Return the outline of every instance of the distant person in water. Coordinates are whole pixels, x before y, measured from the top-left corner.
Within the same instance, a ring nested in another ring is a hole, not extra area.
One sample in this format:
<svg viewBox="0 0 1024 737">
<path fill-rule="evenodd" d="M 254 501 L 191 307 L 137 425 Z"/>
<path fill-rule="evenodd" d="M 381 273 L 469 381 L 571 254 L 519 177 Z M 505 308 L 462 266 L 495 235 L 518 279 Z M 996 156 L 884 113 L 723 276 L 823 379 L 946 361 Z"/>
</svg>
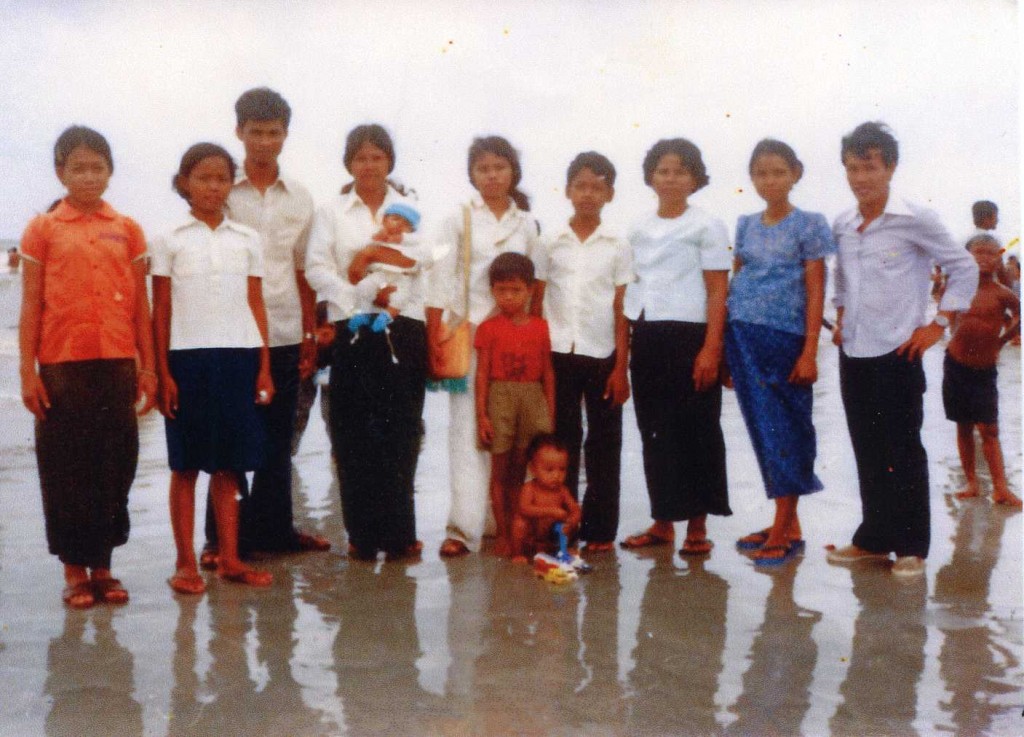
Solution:
<svg viewBox="0 0 1024 737">
<path fill-rule="evenodd" d="M 1020 508 L 1022 503 L 1008 488 L 998 428 L 997 360 L 1002 347 L 1019 333 L 1020 303 L 1015 294 L 995 280 L 995 276 L 1001 266 L 1001 247 L 991 235 L 979 235 L 969 239 L 968 248 L 979 267 L 979 287 L 969 310 L 960 317 L 956 332 L 950 342 L 945 356 L 942 395 L 947 419 L 957 423 L 957 444 L 962 467 L 967 480 L 967 487 L 955 495 L 961 500 L 981 496 L 976 471 L 974 432 L 976 427 L 982 439 L 982 451 L 991 474 L 993 488 L 992 499 L 994 503 Z M 1007 313 L 1011 316 L 1009 324 L 1005 320 Z"/>
</svg>

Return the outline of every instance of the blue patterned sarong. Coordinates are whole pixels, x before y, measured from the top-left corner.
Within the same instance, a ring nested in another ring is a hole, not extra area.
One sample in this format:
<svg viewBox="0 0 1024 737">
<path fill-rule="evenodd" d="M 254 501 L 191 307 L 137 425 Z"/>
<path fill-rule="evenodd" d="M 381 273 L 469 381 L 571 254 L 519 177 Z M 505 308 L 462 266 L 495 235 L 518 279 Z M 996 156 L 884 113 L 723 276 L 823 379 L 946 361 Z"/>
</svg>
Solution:
<svg viewBox="0 0 1024 737">
<path fill-rule="evenodd" d="M 787 380 L 804 346 L 804 336 L 746 322 L 730 321 L 726 329 L 725 353 L 739 403 L 761 471 L 767 495 L 771 499 L 809 494 L 824 489 L 815 474 L 816 438 L 812 418 L 812 387 L 793 385 Z"/>
</svg>

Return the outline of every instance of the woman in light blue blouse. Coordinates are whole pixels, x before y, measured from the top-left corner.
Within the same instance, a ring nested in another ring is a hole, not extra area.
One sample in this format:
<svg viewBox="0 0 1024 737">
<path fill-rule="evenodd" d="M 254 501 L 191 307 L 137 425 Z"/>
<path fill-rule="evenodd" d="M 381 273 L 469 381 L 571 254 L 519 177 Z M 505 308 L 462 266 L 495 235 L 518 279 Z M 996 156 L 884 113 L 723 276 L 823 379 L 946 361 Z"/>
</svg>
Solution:
<svg viewBox="0 0 1024 737">
<path fill-rule="evenodd" d="M 769 138 L 757 143 L 748 166 L 754 187 L 767 205 L 763 212 L 739 217 L 735 242 L 734 275 L 727 303 L 729 315 L 724 352 L 769 498 L 777 502 L 773 526 L 751 533 L 738 541 L 739 548 L 752 551 L 756 566 L 779 566 L 804 547 L 796 508 L 800 496 L 823 489 L 813 470 L 816 453 L 815 431 L 812 422 L 812 385 L 817 379 L 816 355 L 823 314 L 825 275 L 824 258 L 836 251 L 830 228 L 822 215 L 798 210 L 789 201 L 789 192 L 803 174 L 803 167 L 790 145 Z"/>
</svg>

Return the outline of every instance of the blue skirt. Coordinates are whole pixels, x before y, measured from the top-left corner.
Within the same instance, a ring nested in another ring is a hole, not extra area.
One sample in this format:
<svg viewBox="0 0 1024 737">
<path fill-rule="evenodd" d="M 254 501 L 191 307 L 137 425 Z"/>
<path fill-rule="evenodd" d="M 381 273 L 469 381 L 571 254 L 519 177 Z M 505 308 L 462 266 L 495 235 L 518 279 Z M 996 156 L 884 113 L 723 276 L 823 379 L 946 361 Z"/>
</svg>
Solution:
<svg viewBox="0 0 1024 737">
<path fill-rule="evenodd" d="M 266 443 L 264 408 L 256 404 L 256 379 L 259 368 L 259 348 L 210 348 L 169 351 L 168 360 L 171 374 L 178 386 L 178 408 L 175 419 L 165 418 L 169 465 L 175 471 L 200 470 L 208 473 L 230 470 L 239 472 L 252 471 L 261 467 Z"/>
<path fill-rule="evenodd" d="M 733 320 L 726 328 L 725 353 L 739 403 L 756 454 L 768 498 L 774 499 L 782 497 L 803 495 L 822 490 L 823 486 L 814 473 L 814 463 L 816 456 L 816 438 L 812 418 L 812 387 L 791 384 L 787 379 L 803 349 L 805 337 L 767 327 Z"/>
</svg>

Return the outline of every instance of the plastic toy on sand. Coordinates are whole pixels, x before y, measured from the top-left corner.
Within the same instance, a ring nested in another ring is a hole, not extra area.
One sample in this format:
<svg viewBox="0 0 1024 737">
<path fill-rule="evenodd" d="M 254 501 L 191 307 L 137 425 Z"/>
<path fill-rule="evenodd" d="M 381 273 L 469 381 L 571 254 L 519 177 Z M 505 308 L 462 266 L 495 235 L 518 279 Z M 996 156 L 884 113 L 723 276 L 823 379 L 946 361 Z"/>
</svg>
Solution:
<svg viewBox="0 0 1024 737">
<path fill-rule="evenodd" d="M 559 545 L 558 553 L 554 555 L 539 553 L 534 556 L 534 570 L 536 575 L 551 583 L 561 584 L 577 580 L 580 573 L 587 573 L 592 571 L 592 567 L 576 554 L 569 551 L 567 538 L 562 523 L 554 523 L 552 530 L 558 535 Z"/>
</svg>

